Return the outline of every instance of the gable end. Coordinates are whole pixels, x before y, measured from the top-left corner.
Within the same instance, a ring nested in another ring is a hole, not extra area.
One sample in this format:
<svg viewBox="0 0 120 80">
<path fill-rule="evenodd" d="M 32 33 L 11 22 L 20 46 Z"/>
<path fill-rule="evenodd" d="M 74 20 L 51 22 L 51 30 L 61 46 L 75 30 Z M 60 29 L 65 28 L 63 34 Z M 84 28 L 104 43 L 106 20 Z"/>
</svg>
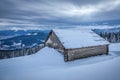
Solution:
<svg viewBox="0 0 120 80">
<path fill-rule="evenodd" d="M 57 36 L 54 32 L 52 29 L 48 36 L 45 42 L 45 45 L 53 48 L 58 49 L 58 51 L 63 52 L 64 52 L 64 47 L 61 42 Z"/>
</svg>

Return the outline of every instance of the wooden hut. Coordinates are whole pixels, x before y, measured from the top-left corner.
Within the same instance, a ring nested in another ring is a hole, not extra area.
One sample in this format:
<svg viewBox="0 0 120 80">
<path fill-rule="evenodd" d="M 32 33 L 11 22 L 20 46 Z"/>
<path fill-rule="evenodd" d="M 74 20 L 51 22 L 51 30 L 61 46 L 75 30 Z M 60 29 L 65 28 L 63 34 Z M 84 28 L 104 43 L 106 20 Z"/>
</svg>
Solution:
<svg viewBox="0 0 120 80">
<path fill-rule="evenodd" d="M 99 55 L 104 54 L 108 54 L 108 48 L 109 42 L 106 41 L 98 35 L 92 31 L 90 30 L 73 30 L 55 29 L 56 30 L 51 30 L 51 31 L 48 36 L 45 42 L 45 45 L 56 49 L 64 55 L 64 60 L 66 61 L 70 61 L 76 59 L 83 58 L 91 56 Z"/>
</svg>

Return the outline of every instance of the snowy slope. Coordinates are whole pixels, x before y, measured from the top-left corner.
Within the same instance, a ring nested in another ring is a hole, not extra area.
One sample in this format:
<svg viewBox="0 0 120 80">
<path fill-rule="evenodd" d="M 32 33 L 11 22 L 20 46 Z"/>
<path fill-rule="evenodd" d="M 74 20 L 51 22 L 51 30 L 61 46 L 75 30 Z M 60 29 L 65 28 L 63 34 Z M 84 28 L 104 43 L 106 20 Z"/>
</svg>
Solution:
<svg viewBox="0 0 120 80">
<path fill-rule="evenodd" d="M 27 56 L 15 58 L 0 60 L 0 80 L 120 80 L 120 43 L 116 43 L 118 44 L 111 44 L 110 47 L 110 55 L 104 55 L 98 56 L 82 59 L 77 60 L 68 62 L 64 62 L 63 56 L 58 52 L 55 50 L 51 48 L 46 47 L 41 50 L 35 54 Z"/>
</svg>

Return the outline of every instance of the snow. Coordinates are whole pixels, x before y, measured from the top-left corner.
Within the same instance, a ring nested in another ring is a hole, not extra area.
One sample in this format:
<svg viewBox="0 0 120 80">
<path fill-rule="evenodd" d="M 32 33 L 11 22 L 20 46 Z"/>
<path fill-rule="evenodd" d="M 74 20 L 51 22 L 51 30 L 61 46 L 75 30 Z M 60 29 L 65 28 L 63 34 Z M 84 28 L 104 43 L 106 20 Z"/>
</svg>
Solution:
<svg viewBox="0 0 120 80">
<path fill-rule="evenodd" d="M 112 51 L 120 51 L 120 43 L 116 43 L 112 44 L 112 42 L 109 49 Z M 114 46 L 115 46 L 115 47 L 114 48 Z"/>
<path fill-rule="evenodd" d="M 55 29 L 53 30 L 64 46 L 66 48 L 79 48 L 92 46 L 103 45 L 109 44 L 110 43 L 106 41 L 98 35 L 92 31 L 88 29 L 76 30 L 69 30 L 71 29 L 67 30 L 63 29 L 62 30 L 58 29 Z"/>
<path fill-rule="evenodd" d="M 0 60 L 0 80 L 120 80 L 120 43 L 115 43 L 117 44 L 110 44 L 110 50 L 109 55 L 104 55 L 80 59 L 73 61 L 68 62 L 64 62 L 63 55 L 60 54 L 60 53 L 53 49 L 52 48 L 46 47 L 42 49 L 35 54 L 27 56 L 20 57 L 8 59 Z"/>
<path fill-rule="evenodd" d="M 38 35 L 38 33 L 27 33 L 29 34 L 25 34 L 28 35 Z"/>
<path fill-rule="evenodd" d="M 38 33 L 34 33 L 31 35 L 38 35 Z"/>
<path fill-rule="evenodd" d="M 29 34 L 25 34 L 27 35 L 31 35 L 31 33 L 27 33 Z"/>
</svg>

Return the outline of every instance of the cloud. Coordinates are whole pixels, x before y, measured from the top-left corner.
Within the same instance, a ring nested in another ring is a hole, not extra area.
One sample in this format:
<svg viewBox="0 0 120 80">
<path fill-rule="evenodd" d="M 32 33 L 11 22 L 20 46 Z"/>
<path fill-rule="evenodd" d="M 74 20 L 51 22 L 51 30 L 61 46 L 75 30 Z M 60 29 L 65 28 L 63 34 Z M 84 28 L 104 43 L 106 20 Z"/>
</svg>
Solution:
<svg viewBox="0 0 120 80">
<path fill-rule="evenodd" d="M 26 26 L 35 25 L 33 26 L 42 25 L 48 25 L 65 24 L 77 24 L 85 22 L 106 21 L 104 20 L 119 20 L 120 18 L 119 13 L 120 15 L 120 0 L 1 0 L 0 5 L 0 25 L 4 26 L 7 25 L 28 25 Z"/>
</svg>

